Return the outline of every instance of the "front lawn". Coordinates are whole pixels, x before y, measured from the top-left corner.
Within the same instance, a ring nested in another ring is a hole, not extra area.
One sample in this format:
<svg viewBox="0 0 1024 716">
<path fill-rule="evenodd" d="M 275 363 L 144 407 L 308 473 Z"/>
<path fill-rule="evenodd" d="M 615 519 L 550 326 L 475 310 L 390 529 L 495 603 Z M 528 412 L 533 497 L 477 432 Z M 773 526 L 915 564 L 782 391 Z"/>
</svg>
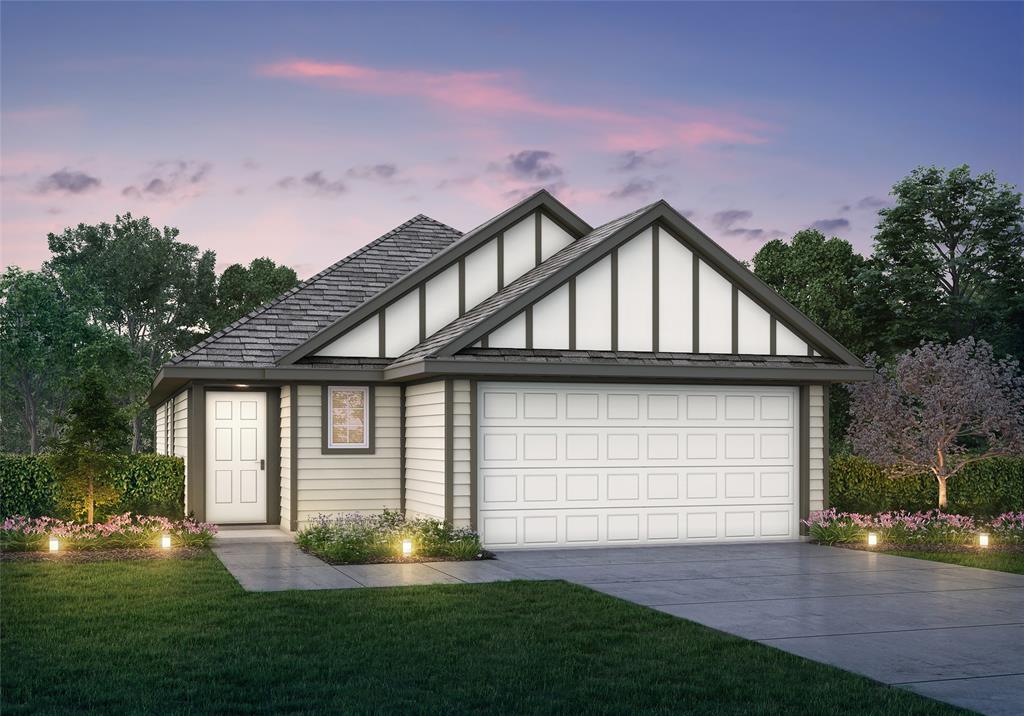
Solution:
<svg viewBox="0 0 1024 716">
<path fill-rule="evenodd" d="M 986 569 L 1015 573 L 1024 574 L 1024 552 L 994 551 L 985 551 L 976 550 L 969 552 L 936 552 L 914 551 L 886 551 L 885 554 L 916 558 Z"/>
<path fill-rule="evenodd" d="M 1 566 L 2 713 L 32 713 L 333 712 L 624 713 L 779 714 L 862 713 L 885 714 L 948 714 L 965 712 L 850 674 L 562 582 L 492 584 L 245 594 L 211 553 L 192 560 L 77 563 L 6 563 Z"/>
</svg>

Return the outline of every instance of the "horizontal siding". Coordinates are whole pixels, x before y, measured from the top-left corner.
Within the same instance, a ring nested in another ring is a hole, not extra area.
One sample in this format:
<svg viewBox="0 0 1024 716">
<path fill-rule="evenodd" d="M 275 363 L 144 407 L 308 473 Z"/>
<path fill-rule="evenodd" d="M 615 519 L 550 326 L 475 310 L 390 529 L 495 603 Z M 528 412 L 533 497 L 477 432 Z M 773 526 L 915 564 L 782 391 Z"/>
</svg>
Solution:
<svg viewBox="0 0 1024 716">
<path fill-rule="evenodd" d="M 157 454 L 165 455 L 168 454 L 168 432 L 169 424 L 168 417 L 170 401 L 165 401 L 155 408 L 154 431 L 155 429 L 154 442 L 154 449 Z"/>
<path fill-rule="evenodd" d="M 809 393 L 809 508 L 812 511 L 824 509 L 825 471 L 825 465 L 826 453 L 824 416 L 825 412 L 824 399 L 824 387 L 820 385 L 811 385 Z"/>
<path fill-rule="evenodd" d="M 341 514 L 349 512 L 378 512 L 386 508 L 398 510 L 400 506 L 400 389 L 396 386 L 379 386 L 375 388 L 374 454 L 322 454 L 322 388 L 315 385 L 300 385 L 298 389 L 298 402 L 295 413 L 297 422 L 298 518 L 300 528 L 318 514 Z"/>
<path fill-rule="evenodd" d="M 188 486 L 188 400 L 189 394 L 188 390 L 184 390 L 177 396 L 173 400 L 170 407 L 169 416 L 171 423 L 170 438 L 171 448 L 170 452 L 185 461 L 185 504 L 189 505 L 187 492 Z"/>
<path fill-rule="evenodd" d="M 280 525 L 283 530 L 290 531 L 291 505 L 291 386 L 282 386 L 280 393 L 280 513 Z"/>
<path fill-rule="evenodd" d="M 405 445 L 406 513 L 409 518 L 426 517 L 445 519 L 445 431 L 444 427 L 445 403 L 445 385 L 443 380 L 409 386 L 406 390 L 406 436 Z"/>
<path fill-rule="evenodd" d="M 470 479 L 471 421 L 471 399 L 470 380 L 455 380 L 453 387 L 453 444 L 453 524 L 457 527 L 469 527 L 471 523 Z"/>
</svg>

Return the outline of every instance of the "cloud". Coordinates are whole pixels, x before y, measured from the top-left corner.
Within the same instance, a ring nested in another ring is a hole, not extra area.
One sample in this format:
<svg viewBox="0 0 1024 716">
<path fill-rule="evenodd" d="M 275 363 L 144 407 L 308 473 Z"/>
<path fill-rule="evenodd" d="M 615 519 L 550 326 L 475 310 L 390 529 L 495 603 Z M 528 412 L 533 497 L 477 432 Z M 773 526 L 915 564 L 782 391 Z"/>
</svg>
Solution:
<svg viewBox="0 0 1024 716">
<path fill-rule="evenodd" d="M 658 168 L 666 166 L 668 162 L 663 158 L 659 157 L 654 149 L 645 151 L 629 150 L 625 151 L 619 154 L 613 167 L 613 170 L 619 172 L 628 172 L 635 171 L 646 168 Z"/>
<path fill-rule="evenodd" d="M 122 191 L 122 195 L 140 198 L 164 198 L 177 199 L 194 197 L 201 193 L 200 185 L 205 182 L 212 167 L 211 163 L 180 160 L 158 162 L 149 173 L 138 184 L 126 186 Z"/>
<path fill-rule="evenodd" d="M 555 155 L 551 151 L 541 150 L 524 150 L 514 154 L 508 155 L 504 163 L 496 167 L 511 177 L 517 179 L 536 181 L 543 181 L 561 176 L 563 172 L 562 168 L 552 161 Z"/>
<path fill-rule="evenodd" d="M 568 188 L 565 182 L 558 181 L 541 185 L 535 185 L 513 188 L 502 193 L 502 198 L 507 201 L 516 202 L 520 201 L 530 196 L 543 189 L 556 196 Z"/>
<path fill-rule="evenodd" d="M 751 210 L 731 209 L 717 212 L 712 215 L 712 221 L 715 226 L 721 229 L 728 229 L 738 222 L 745 221 L 751 218 L 753 214 Z"/>
<path fill-rule="evenodd" d="M 867 196 L 857 201 L 857 209 L 877 209 L 889 205 L 889 201 L 885 199 L 873 196 Z"/>
<path fill-rule="evenodd" d="M 815 221 L 810 225 L 810 228 L 826 233 L 833 232 L 850 228 L 850 221 L 844 218 L 837 218 L 833 219 L 823 219 Z"/>
<path fill-rule="evenodd" d="M 379 163 L 379 164 L 356 166 L 347 170 L 346 175 L 351 178 L 366 180 L 374 180 L 387 181 L 395 178 L 398 172 L 397 166 L 393 163 Z"/>
<path fill-rule="evenodd" d="M 348 188 L 342 180 L 329 180 L 324 174 L 322 170 L 316 170 L 299 179 L 291 176 L 283 178 L 276 183 L 279 188 L 287 190 L 296 187 L 305 188 L 318 195 L 335 196 L 345 193 Z"/>
<path fill-rule="evenodd" d="M 55 192 L 61 192 L 67 194 L 81 194 L 97 188 L 101 185 L 100 179 L 81 171 L 64 168 L 45 177 L 37 184 L 36 191 L 40 194 Z"/>
<path fill-rule="evenodd" d="M 608 193 L 608 197 L 614 199 L 619 199 L 648 196 L 656 190 L 656 182 L 650 179 L 639 177 L 631 179 L 622 186 Z"/>
<path fill-rule="evenodd" d="M 695 147 L 712 144 L 759 144 L 765 141 L 763 124 L 738 115 L 682 106 L 648 112 L 633 112 L 581 104 L 568 104 L 536 96 L 522 86 L 518 76 L 507 72 L 442 71 L 438 72 L 410 69 L 386 69 L 340 62 L 324 62 L 311 59 L 294 59 L 259 67 L 258 72 L 263 76 L 313 82 L 355 93 L 382 96 L 413 98 L 427 102 L 442 111 L 457 114 L 461 118 L 486 114 L 512 119 L 514 115 L 542 118 L 563 123 L 577 133 L 584 125 L 599 132 L 607 146 L 622 150 L 643 150 L 667 146 Z"/>
</svg>

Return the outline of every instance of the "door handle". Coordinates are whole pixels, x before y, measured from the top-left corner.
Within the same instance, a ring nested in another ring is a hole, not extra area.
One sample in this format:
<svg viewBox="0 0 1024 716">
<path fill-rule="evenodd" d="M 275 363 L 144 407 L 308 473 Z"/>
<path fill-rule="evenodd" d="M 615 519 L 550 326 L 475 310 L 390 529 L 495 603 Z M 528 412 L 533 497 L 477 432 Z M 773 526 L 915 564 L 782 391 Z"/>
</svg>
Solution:
<svg viewBox="0 0 1024 716">
<path fill-rule="evenodd" d="M 260 469 L 261 471 L 265 470 L 265 459 L 261 459 L 260 462 Z"/>
</svg>

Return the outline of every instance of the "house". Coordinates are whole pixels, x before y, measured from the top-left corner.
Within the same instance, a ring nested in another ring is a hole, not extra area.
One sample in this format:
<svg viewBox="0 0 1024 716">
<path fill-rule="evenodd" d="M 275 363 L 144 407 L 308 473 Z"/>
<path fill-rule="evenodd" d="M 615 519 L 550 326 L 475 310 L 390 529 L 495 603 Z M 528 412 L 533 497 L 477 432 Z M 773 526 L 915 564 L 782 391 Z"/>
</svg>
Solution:
<svg viewBox="0 0 1024 716">
<path fill-rule="evenodd" d="M 187 512 L 216 523 L 269 523 L 294 532 L 318 514 L 393 509 L 478 529 L 490 548 L 797 539 L 800 518 L 827 505 L 827 384 L 868 378 L 864 364 L 662 200 L 595 228 L 543 190 L 466 234 L 420 214 L 173 359 L 160 370 L 149 399 L 156 411 L 157 450 L 185 458 Z"/>
</svg>

